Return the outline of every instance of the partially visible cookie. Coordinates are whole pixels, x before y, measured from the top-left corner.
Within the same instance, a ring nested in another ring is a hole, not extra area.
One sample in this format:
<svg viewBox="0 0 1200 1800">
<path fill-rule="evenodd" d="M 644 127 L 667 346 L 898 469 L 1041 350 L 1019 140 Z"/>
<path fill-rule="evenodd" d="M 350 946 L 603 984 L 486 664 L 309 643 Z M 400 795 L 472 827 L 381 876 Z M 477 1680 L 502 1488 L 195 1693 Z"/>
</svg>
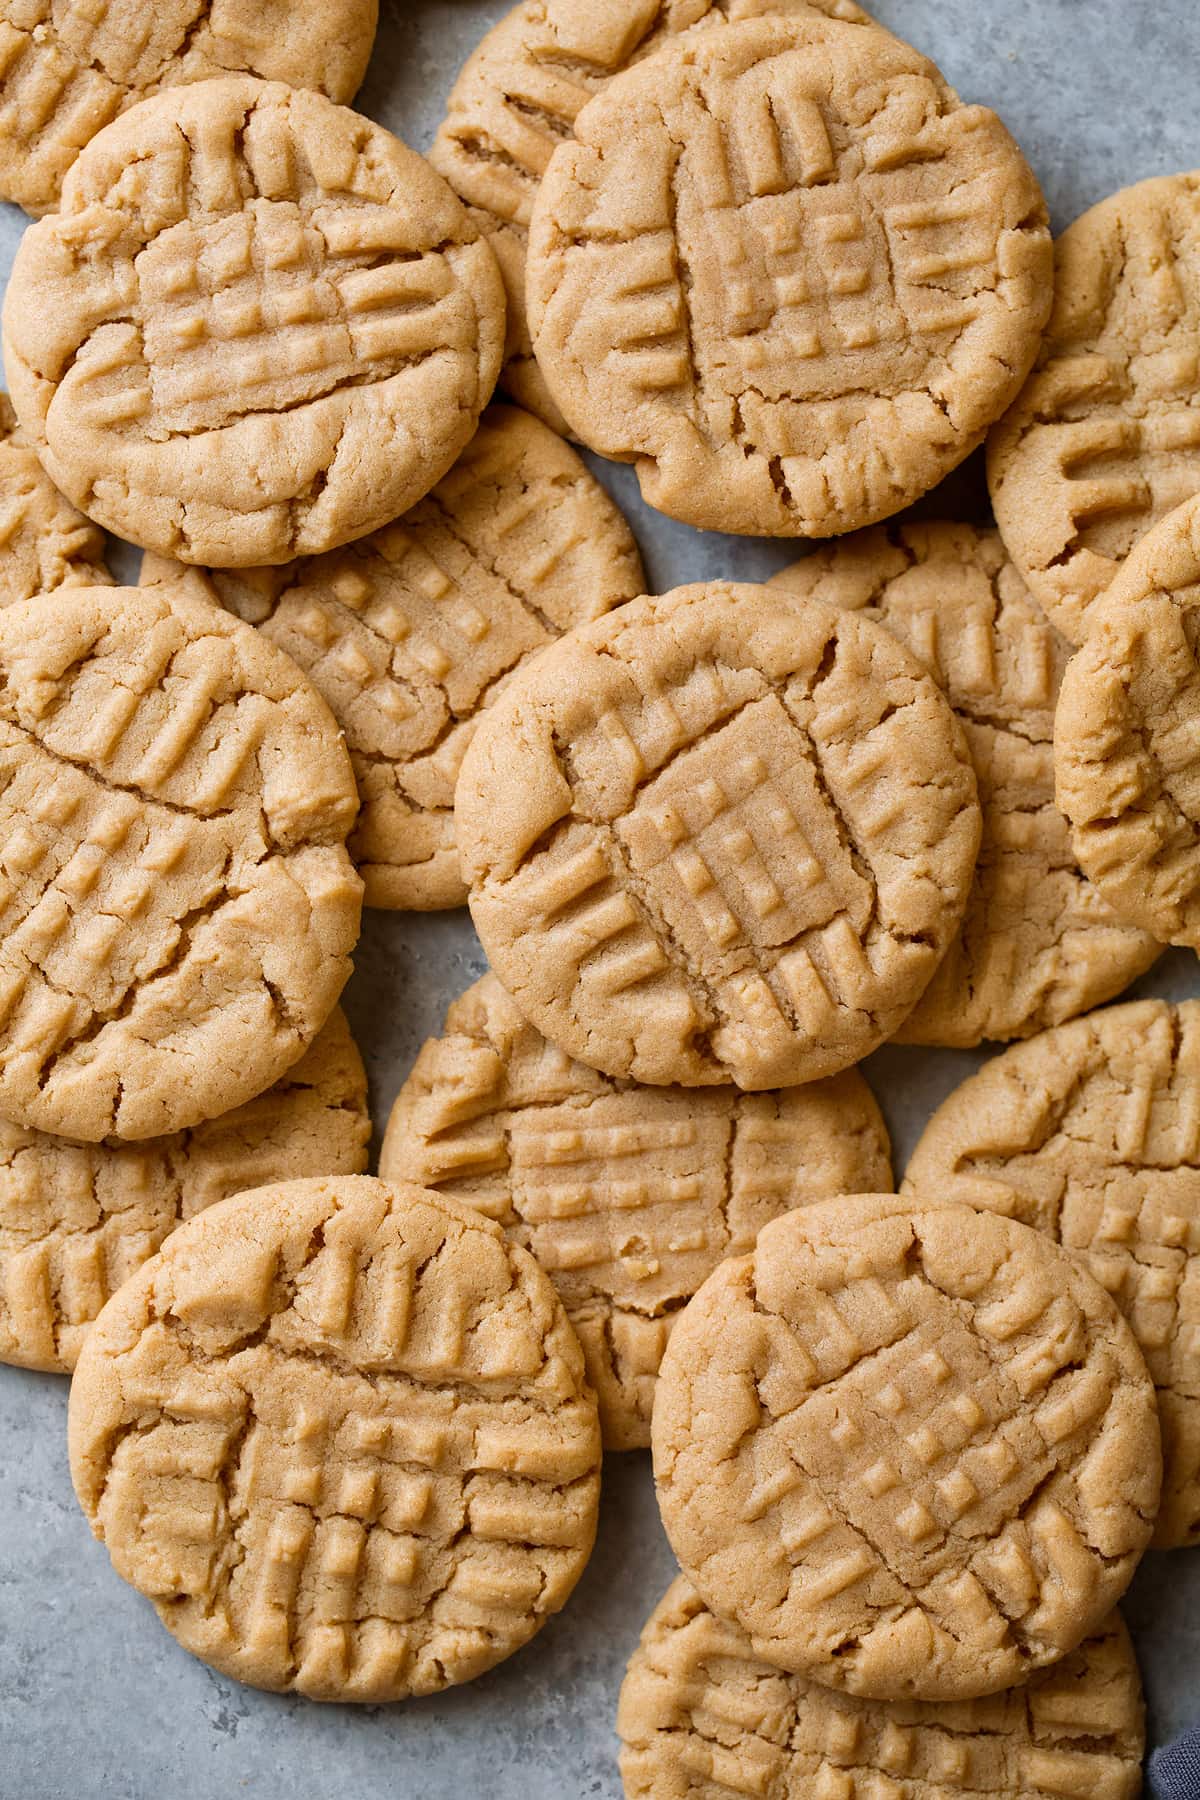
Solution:
<svg viewBox="0 0 1200 1800">
<path fill-rule="evenodd" d="M 388 523 L 428 492 L 467 444 L 497 378 L 504 339 L 504 293 L 495 258 L 444 181 L 390 133 L 317 94 L 241 77 L 175 88 L 139 103 L 88 143 L 64 182 L 61 209 L 24 233 L 4 301 L 4 355 L 13 407 L 53 481 L 89 516 L 138 545 L 193 563 L 230 566 L 276 563 L 335 547 Z"/>
<path fill-rule="evenodd" d="M 492 1217 L 550 1273 L 583 1346 L 590 1383 L 598 1395 L 606 1448 L 627 1449 L 647 1446 L 657 1369 L 678 1312 L 723 1256 L 749 1250 L 762 1224 L 790 1208 L 840 1193 L 890 1189 L 892 1181 L 888 1132 L 868 1087 L 856 1070 L 805 1086 L 749 1096 L 730 1089 L 651 1088 L 608 1079 L 556 1049 L 525 1019 L 491 973 L 451 1004 L 442 1038 L 427 1040 L 392 1110 L 380 1158 L 380 1175 L 440 1190 Z"/>
<path fill-rule="evenodd" d="M 1200 497 L 1199 493 L 1162 519 L 1135 547 L 1109 589 L 1089 612 L 1087 640 L 1068 665 L 1056 710 L 1054 747 L 1057 803 L 1069 821 L 1073 848 L 1083 869 L 1116 913 L 1165 942 L 1200 948 L 1200 670 Z"/>
<path fill-rule="evenodd" d="M 219 1203 L 191 1219 L 111 1298 L 84 1344 L 70 1392 L 70 1466 L 79 1501 L 119 1573 L 152 1600 L 164 1624 L 188 1651 L 235 1679 L 320 1700 L 382 1702 L 435 1691 L 477 1676 L 519 1648 L 565 1603 L 591 1553 L 599 1494 L 600 1435 L 580 1349 L 547 1276 L 493 1224 L 456 1203 L 414 1188 L 352 1176 L 263 1187 Z"/>
<path fill-rule="evenodd" d="M 493 407 L 450 473 L 416 508 L 382 531 L 339 551 L 283 567 L 232 572 L 192 570 L 149 554 L 143 559 L 142 584 L 190 578 L 203 592 L 263 631 L 302 667 L 325 697 L 345 734 L 363 806 L 347 847 L 363 878 L 368 906 L 437 909 L 465 903 L 452 815 L 455 780 L 479 712 L 500 691 L 510 671 L 565 630 L 594 618 L 645 589 L 640 559 L 628 524 L 580 459 L 543 424 L 514 408 Z"/>
<path fill-rule="evenodd" d="M 1162 948 L 1149 934 L 1122 922 L 1083 876 L 1072 853 L 1066 824 L 1054 803 L 1053 707 L 1069 649 L 1033 601 L 994 530 L 941 522 L 877 528 L 811 554 L 775 577 L 771 585 L 862 613 L 891 629 L 937 678 L 963 724 L 979 787 L 984 832 L 970 900 L 959 933 L 897 1037 L 902 1042 L 968 1047 L 984 1039 L 1024 1037 L 1110 999 L 1151 964 Z"/>
<path fill-rule="evenodd" d="M 1127 1587 L 1150 1537 L 1160 1489 L 1161 1451 L 1154 1390 L 1129 1326 L 1084 1266 L 1041 1233 L 994 1214 L 911 1194 L 849 1197 L 794 1211 L 764 1227 L 751 1254 L 724 1261 L 680 1316 L 663 1360 L 653 1418 L 654 1465 L 664 1526 L 683 1569 L 711 1608 L 749 1633 L 756 1654 L 780 1667 L 868 1698 L 964 1700 L 1010 1688 L 1071 1652 L 1100 1625 Z"/>
<path fill-rule="evenodd" d="M 537 189 L 553 151 L 570 134 L 578 112 L 613 76 L 687 29 L 761 15 L 827 16 L 868 24 L 867 15 L 851 0 L 600 0 L 592 5 L 574 0 L 522 0 L 486 34 L 461 71 L 447 101 L 447 111 L 430 152 L 430 160 L 475 213 L 495 252 L 504 276 L 508 302 L 508 337 L 502 383 L 510 394 L 556 430 L 566 429 L 537 365 L 530 338 L 525 298 L 525 266 L 529 225 Z"/>
<path fill-rule="evenodd" d="M 100 586 L 112 581 L 105 563 L 104 534 L 78 512 L 54 486 L 19 427 L 7 396 L 0 393 L 0 606 L 63 586 Z"/>
<path fill-rule="evenodd" d="M 343 845 L 358 806 L 351 768 L 329 709 L 288 657 L 229 614 L 180 590 L 68 587 L 0 609 L 0 1113 L 21 1125 L 84 1140 L 158 1137 L 226 1112 L 269 1086 L 304 1053 L 339 998 L 358 933 L 361 887 Z"/>
<path fill-rule="evenodd" d="M 1046 1232 L 1082 1259 L 1127 1316 L 1156 1384 L 1164 1444 L 1164 1489 L 1154 1542 L 1165 1548 L 1200 1543 L 1200 1119 L 1195 1102 L 1200 1075 L 1200 1002 L 1143 1001 L 1098 1011 L 993 1059 L 948 1098 L 931 1118 L 909 1162 L 904 1191 L 940 1195 L 999 1212 Z"/>
<path fill-rule="evenodd" d="M 459 774 L 454 815 L 473 916 L 493 968 L 529 1020 L 571 1055 L 617 1078 L 688 1086 L 730 1083 L 750 1090 L 795 1085 L 851 1066 L 901 1025 L 953 937 L 967 898 L 980 836 L 975 784 L 961 730 L 937 685 L 889 631 L 871 621 L 759 586 L 708 582 L 637 600 L 563 638 L 518 673 L 481 720 Z"/>
<path fill-rule="evenodd" d="M 876 521 L 917 499 L 964 459 L 1015 396 L 1034 358 L 1051 302 L 1052 255 L 1045 206 L 1034 176 L 999 118 L 982 107 L 963 105 L 930 62 L 886 33 L 829 19 L 793 16 L 750 20 L 675 40 L 614 79 L 575 118 L 575 137 L 554 150 L 538 192 L 530 232 L 526 295 L 538 366 L 571 429 L 594 450 L 634 465 L 647 502 L 700 528 L 777 536 L 832 536 Z"/>
<path fill-rule="evenodd" d="M 1145 1743 L 1145 1710 L 1135 1652 L 1120 1616 L 1115 1611 L 1071 1655 L 1016 1689 L 969 1703 L 871 1702 L 834 1692 L 758 1660 L 743 1632 L 713 1615 L 685 1578 L 676 1579 L 651 1615 L 625 1674 L 617 1716 L 626 1800 L 728 1800 L 734 1795 L 849 1800 L 982 1800 L 1138 1800 Z"/>
<path fill-rule="evenodd" d="M 988 438 L 988 473 L 995 514 L 1009 554 L 1058 629 L 1076 644 L 1086 636 L 1091 608 L 1143 532 L 1200 488 L 1200 172 L 1147 180 L 1105 199 L 1078 218 L 1056 242 L 1055 307 L 1033 371 L 1013 405 Z"/>
<path fill-rule="evenodd" d="M 38 214 L 57 206 L 65 174 L 83 146 L 121 111 L 165 87 L 241 72 L 323 92 L 336 102 L 349 103 L 362 80 L 375 36 L 379 0 L 153 0 L 0 0 L 0 196 Z"/>
<path fill-rule="evenodd" d="M 174 1228 L 206 1206 L 244 1189 L 304 1176 L 360 1173 L 366 1168 L 370 1129 L 365 1071 L 343 1014 L 336 1010 L 300 1061 L 264 1093 L 228 1114 L 170 1137 L 137 1144 L 81 1144 L 0 1121 L 0 1360 L 50 1371 L 70 1372 L 92 1322 L 114 1291 L 155 1252 Z"/>
</svg>

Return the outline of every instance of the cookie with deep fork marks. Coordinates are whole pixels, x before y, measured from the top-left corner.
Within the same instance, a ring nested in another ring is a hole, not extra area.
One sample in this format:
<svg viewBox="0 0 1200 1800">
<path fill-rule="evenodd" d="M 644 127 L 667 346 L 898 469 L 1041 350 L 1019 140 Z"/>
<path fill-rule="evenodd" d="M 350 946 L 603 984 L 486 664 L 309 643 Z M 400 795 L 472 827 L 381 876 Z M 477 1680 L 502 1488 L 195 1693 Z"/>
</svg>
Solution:
<svg viewBox="0 0 1200 1800">
<path fill-rule="evenodd" d="M 266 1088 L 303 1054 L 339 998 L 359 929 L 361 886 L 343 845 L 358 805 L 349 761 L 329 709 L 287 656 L 228 613 L 178 590 L 66 587 L 0 611 L 0 1112 L 21 1125 L 84 1140 L 158 1137 L 224 1113 Z"/>
<path fill-rule="evenodd" d="M 617 1713 L 626 1800 L 729 1800 L 730 1795 L 835 1796 L 841 1800 L 981 1800 L 1138 1800 L 1145 1740 L 1145 1711 L 1134 1647 L 1116 1611 L 1073 1653 L 1020 1688 L 972 1702 L 874 1702 L 840 1694 L 762 1662 L 740 1629 L 714 1616 L 685 1578 L 676 1579 L 651 1615 L 626 1672 Z"/>
<path fill-rule="evenodd" d="M 1034 359 L 1051 302 L 1052 254 L 1045 206 L 1033 174 L 1000 120 L 985 108 L 963 105 L 930 62 L 886 33 L 839 21 L 790 17 L 747 21 L 681 38 L 617 77 L 576 117 L 574 139 L 556 148 L 539 188 L 530 229 L 526 292 L 535 353 L 553 399 L 582 443 L 635 467 L 647 502 L 698 527 L 773 536 L 831 536 L 880 520 L 919 498 L 962 460 L 1013 399 Z"/>
<path fill-rule="evenodd" d="M 937 683 L 888 630 L 872 621 L 765 587 L 710 582 L 631 602 L 554 644 L 518 674 L 480 721 L 456 787 L 455 820 L 473 916 L 493 968 L 522 1011 L 552 1042 L 608 1075 L 659 1084 L 789 1087 L 848 1067 L 893 1033 L 916 1003 L 957 930 L 972 879 L 981 826 L 974 778 L 963 733 Z"/>
<path fill-rule="evenodd" d="M 682 1313 L 663 1359 L 653 1418 L 654 1465 L 664 1526 L 685 1573 L 714 1611 L 742 1626 L 759 1657 L 830 1686 L 875 1699 L 966 1700 L 1014 1686 L 1071 1652 L 1100 1625 L 1127 1587 L 1150 1538 L 1160 1493 L 1161 1453 L 1154 1389 L 1133 1335 L 1112 1300 L 1079 1262 L 1041 1233 L 1007 1218 L 911 1193 L 902 1196 L 852 1196 L 794 1211 L 764 1227 L 751 1254 L 725 1260 Z"/>
<path fill-rule="evenodd" d="M 24 233 L 3 304 L 4 353 L 12 405 L 51 478 L 89 517 L 138 545 L 192 563 L 235 566 L 282 562 L 335 547 L 389 523 L 431 489 L 466 445 L 497 378 L 503 345 L 505 300 L 496 259 L 441 176 L 390 133 L 320 95 L 242 76 L 176 88 L 141 102 L 89 142 L 64 182 L 61 208 Z"/>
<path fill-rule="evenodd" d="M 566 1601 L 589 1557 L 596 1526 L 601 1448 L 595 1401 L 585 1384 L 582 1353 L 547 1275 L 492 1222 L 444 1197 L 359 1176 L 284 1183 L 223 1200 L 183 1225 L 106 1306 L 85 1342 L 70 1392 L 69 1451 L 77 1497 L 120 1574 L 152 1600 L 162 1621 L 184 1647 L 225 1674 L 257 1686 L 333 1701 L 381 1702 L 432 1692 L 479 1675 L 525 1644 Z"/>
</svg>

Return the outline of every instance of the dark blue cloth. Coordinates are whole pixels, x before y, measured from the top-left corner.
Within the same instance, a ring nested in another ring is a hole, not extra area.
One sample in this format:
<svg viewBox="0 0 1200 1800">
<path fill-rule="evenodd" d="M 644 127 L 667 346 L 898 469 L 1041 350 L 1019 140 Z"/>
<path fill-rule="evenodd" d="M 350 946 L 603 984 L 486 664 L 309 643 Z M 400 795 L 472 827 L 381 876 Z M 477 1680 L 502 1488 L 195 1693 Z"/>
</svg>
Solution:
<svg viewBox="0 0 1200 1800">
<path fill-rule="evenodd" d="M 1173 1743 L 1155 1752 L 1150 1761 L 1151 1781 L 1160 1800 L 1200 1800 L 1200 1726 L 1185 1733 Z"/>
</svg>

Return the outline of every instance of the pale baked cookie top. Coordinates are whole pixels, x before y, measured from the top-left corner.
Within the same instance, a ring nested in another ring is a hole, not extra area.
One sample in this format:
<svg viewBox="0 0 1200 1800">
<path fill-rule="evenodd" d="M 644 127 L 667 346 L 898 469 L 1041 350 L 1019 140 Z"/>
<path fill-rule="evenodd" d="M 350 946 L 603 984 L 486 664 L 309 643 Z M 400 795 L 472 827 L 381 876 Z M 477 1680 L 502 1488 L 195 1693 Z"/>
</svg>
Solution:
<svg viewBox="0 0 1200 1800">
<path fill-rule="evenodd" d="M 872 1702 L 830 1690 L 761 1662 L 742 1631 L 712 1614 L 685 1578 L 676 1579 L 650 1616 L 625 1676 L 617 1715 L 626 1800 L 729 1800 L 732 1795 L 863 1800 L 997 1796 L 1009 1800 L 1138 1800 L 1145 1740 L 1144 1704 L 1134 1650 L 1120 1615 L 1114 1611 L 1071 1655 L 1016 1689 L 971 1702 Z"/>
<path fill-rule="evenodd" d="M 867 15 L 850 0 L 521 0 L 482 40 L 461 70 L 448 99 L 447 110 L 429 158 L 476 214 L 501 264 L 508 298 L 508 337 L 503 382 L 511 394 L 558 431 L 567 429 L 538 369 L 530 339 L 525 298 L 527 234 L 537 188 L 555 147 L 572 134 L 573 122 L 586 102 L 619 72 L 685 30 L 761 15 L 829 16 L 868 24 Z"/>
<path fill-rule="evenodd" d="M 969 1047 L 983 1040 L 1028 1036 L 1110 999 L 1152 963 L 1162 948 L 1151 936 L 1116 917 L 1081 872 L 1072 853 L 1066 823 L 1054 804 L 1053 709 L 1069 648 L 1033 601 L 994 530 L 937 522 L 877 528 L 811 554 L 774 578 L 771 585 L 857 611 L 887 626 L 914 652 L 942 686 L 964 727 L 979 787 L 984 832 L 971 895 L 959 933 L 920 1000 L 896 1035 L 903 1042 Z"/>
<path fill-rule="evenodd" d="M 769 1088 L 807 1081 L 849 1066 L 899 1028 L 953 937 L 970 888 L 981 823 L 962 730 L 934 681 L 892 634 L 873 622 L 764 587 L 709 582 L 638 600 L 568 635 L 519 673 L 479 723 L 456 788 L 456 825 L 473 916 L 493 967 L 522 1010 L 554 1043 L 610 1075 L 652 1082 Z"/>
<path fill-rule="evenodd" d="M 318 89 L 337 102 L 349 102 L 361 82 L 374 40 L 379 0 L 0 0 L 0 196 L 39 214 L 57 206 L 64 176 L 82 147 L 119 112 L 164 87 L 242 72 L 295 86 Z"/>
<path fill-rule="evenodd" d="M 1200 678 L 1196 649 L 1200 637 L 1200 493 L 1161 520 L 1135 547 L 1106 594 L 1089 612 L 1087 641 L 1067 665 L 1056 713 L 1054 746 L 1057 802 L 1070 823 L 1073 847 L 1080 864 L 1115 912 L 1164 941 L 1200 948 Z"/>
<path fill-rule="evenodd" d="M 0 1360 L 63 1373 L 72 1369 L 90 1325 L 113 1292 L 158 1249 L 171 1230 L 209 1204 L 245 1189 L 302 1176 L 358 1173 L 365 1169 L 370 1128 L 365 1071 L 343 1014 L 336 1009 L 305 1055 L 269 1089 L 231 1112 L 186 1131 L 135 1145 L 123 1143 L 80 1144 L 0 1120 Z"/>
<path fill-rule="evenodd" d="M 994 1214 L 913 1195 L 850 1197 L 794 1211 L 764 1227 L 753 1253 L 724 1261 L 682 1313 L 663 1360 L 653 1418 L 654 1464 L 665 1528 L 683 1569 L 711 1607 L 749 1632 L 756 1655 L 833 1687 L 875 1698 L 965 1699 L 1006 1689 L 1067 1654 L 1097 1628 L 1127 1587 L 1150 1536 L 1160 1491 L 1161 1453 L 1153 1387 L 1132 1334 L 1109 1297 L 1077 1261 L 1039 1232 Z"/>
<path fill-rule="evenodd" d="M 995 1058 L 947 1098 L 928 1124 L 907 1169 L 905 1190 L 937 1194 L 1003 1213 L 1046 1232 L 1079 1256 L 1128 1317 L 1157 1388 L 1164 1445 L 1164 1489 L 1154 1542 L 1164 1547 L 1200 1543 L 1200 1107 L 1200 1002 L 1142 1001 L 1098 1011 Z"/>
<path fill-rule="evenodd" d="M 425 161 L 381 128 L 316 94 L 242 77 L 171 89 L 132 108 L 88 143 L 64 183 L 61 209 L 24 233 L 3 306 L 5 361 L 14 408 L 53 480 L 90 516 L 135 543 L 188 562 L 238 567 L 323 551 L 387 524 L 435 485 L 467 442 L 498 374 L 504 331 L 504 295 L 496 261 L 450 190 Z"/>
<path fill-rule="evenodd" d="M 569 627 L 589 620 L 644 590 L 640 556 L 625 520 L 578 456 L 540 422 L 514 408 L 489 408 L 475 437 L 432 494 L 392 525 L 344 549 L 291 565 L 236 572 L 192 571 L 200 590 L 259 628 L 298 662 L 323 694 L 345 733 L 363 807 L 347 845 L 362 877 L 368 906 L 437 909 L 466 903 L 452 818 L 454 784 L 477 718 L 514 668 Z M 178 580 L 188 573 L 177 563 L 146 555 L 142 583 Z"/>
<path fill-rule="evenodd" d="M 584 1382 L 582 1353 L 546 1274 L 493 1223 L 441 1196 L 354 1176 L 264 1187 L 212 1206 L 182 1226 L 108 1304 L 86 1340 L 71 1388 L 70 1464 L 78 1498 L 119 1573 L 151 1599 L 164 1623 L 188 1650 L 239 1681 L 325 1700 L 390 1701 L 471 1679 L 521 1647 L 567 1599 L 590 1554 L 598 1507 L 600 1440 L 595 1403 Z"/>
<path fill-rule="evenodd" d="M 656 1373 L 679 1309 L 725 1255 L 746 1251 L 764 1222 L 797 1205 L 844 1192 L 891 1189 L 892 1177 L 887 1129 L 866 1083 L 855 1070 L 802 1087 L 748 1096 L 731 1089 L 651 1088 L 608 1079 L 552 1046 L 520 1013 L 495 976 L 488 974 L 451 1005 L 442 1037 L 426 1041 L 392 1111 L 381 1154 L 380 1174 L 440 1190 L 494 1218 L 549 1271 L 583 1345 L 589 1380 L 598 1396 L 606 1448 L 625 1449 L 648 1446 Z"/>
<path fill-rule="evenodd" d="M 329 710 L 288 657 L 233 617 L 180 591 L 68 587 L 0 611 L 0 1112 L 20 1124 L 88 1141 L 159 1136 L 225 1112 L 267 1087 L 300 1057 L 334 1006 L 348 974 L 359 923 L 361 887 L 343 846 L 357 806 L 351 768 Z"/>
<path fill-rule="evenodd" d="M 112 582 L 105 561 L 104 534 L 70 504 L 49 479 L 32 447 L 20 430 L 7 396 L 0 393 L 0 606 L 63 586 L 99 586 Z"/>
<path fill-rule="evenodd" d="M 1109 584 L 1141 534 L 1200 488 L 1200 178 L 1199 172 L 1148 180 L 1109 197 L 1082 215 L 1055 243 L 1055 308 L 1033 371 L 1014 404 L 988 438 L 988 473 L 995 513 L 1009 553 L 1059 630 L 1076 644 L 1084 640 L 1091 605 Z"/>
<path fill-rule="evenodd" d="M 575 139 L 555 150 L 538 193 L 529 237 L 528 306 L 537 357 L 554 399 L 583 443 L 635 466 L 647 502 L 699 527 L 782 536 L 831 536 L 887 516 L 921 495 L 961 460 L 1014 397 L 1033 359 L 1051 301 L 1052 256 L 1044 203 L 1034 177 L 1002 123 L 986 108 L 962 105 L 931 63 L 886 33 L 830 20 L 753 20 L 675 41 L 614 79 L 575 119 Z"/>
</svg>

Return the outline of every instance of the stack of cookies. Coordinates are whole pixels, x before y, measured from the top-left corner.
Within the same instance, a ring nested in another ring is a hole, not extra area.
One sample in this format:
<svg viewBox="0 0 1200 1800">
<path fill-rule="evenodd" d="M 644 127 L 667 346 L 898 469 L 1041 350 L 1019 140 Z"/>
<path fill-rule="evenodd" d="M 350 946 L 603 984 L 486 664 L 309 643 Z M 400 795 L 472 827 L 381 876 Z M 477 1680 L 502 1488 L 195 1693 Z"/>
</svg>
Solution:
<svg viewBox="0 0 1200 1800">
<path fill-rule="evenodd" d="M 322 1699 L 393 1700 L 470 1679 L 522 1646 L 571 1595 L 595 1534 L 602 1451 L 652 1448 L 664 1526 L 684 1571 L 648 1621 L 619 1706 L 628 1795 L 890 1800 L 1137 1793 L 1143 1734 L 1138 1670 L 1116 1607 L 1148 1545 L 1200 1544 L 1200 1035 L 1191 1002 L 1107 1005 L 1172 943 L 1200 948 L 1200 176 L 1149 181 L 1092 209 L 1053 246 L 1039 185 L 1004 125 L 848 0 L 521 0 L 465 65 L 428 161 L 349 107 L 374 37 L 374 0 L 320 0 L 271 31 L 250 7 L 0 21 L 0 191 L 34 211 L 5 298 L 0 499 L 0 1358 L 73 1373 L 69 1452 L 78 1498 L 116 1565 L 190 1651 L 239 1680 Z M 399 1092 L 371 1178 L 366 1074 L 339 1007 L 365 904 L 398 912 L 469 906 L 491 970 L 455 1002 Z M 633 468 L 646 503 L 698 530 L 828 542 L 754 586 L 732 569 L 650 596 L 632 530 L 570 440 Z M 933 1117 L 896 1195 L 884 1118 L 856 1065 L 886 1041 L 961 1048 L 1014 1039 Z M 901 515 L 986 440 L 996 525 Z M 112 582 L 104 531 L 143 549 L 139 586 Z"/>
</svg>

